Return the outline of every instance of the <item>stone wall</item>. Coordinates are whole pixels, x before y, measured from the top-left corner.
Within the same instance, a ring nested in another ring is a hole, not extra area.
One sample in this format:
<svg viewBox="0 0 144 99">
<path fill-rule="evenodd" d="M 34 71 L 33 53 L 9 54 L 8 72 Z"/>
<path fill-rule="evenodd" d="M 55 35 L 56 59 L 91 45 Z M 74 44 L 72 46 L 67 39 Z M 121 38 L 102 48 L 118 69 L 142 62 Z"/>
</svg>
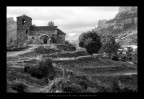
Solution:
<svg viewBox="0 0 144 99">
<path fill-rule="evenodd" d="M 27 35 L 25 34 L 25 30 L 17 30 L 17 34 L 18 32 L 17 36 L 18 46 L 22 47 L 23 45 L 28 39 Z"/>
<path fill-rule="evenodd" d="M 76 47 L 73 47 L 65 45 L 59 44 L 61 45 L 57 45 L 57 48 L 61 50 L 68 51 L 75 51 L 76 49 Z"/>
<path fill-rule="evenodd" d="M 65 35 L 58 35 L 57 38 L 57 42 L 56 40 L 57 44 L 65 44 Z"/>
<path fill-rule="evenodd" d="M 40 31 L 31 31 L 30 35 L 31 33 L 32 35 L 30 36 L 35 36 L 39 37 L 43 35 L 48 35 L 49 37 L 53 34 L 55 34 L 55 31 L 46 31 L 42 30 Z"/>
<path fill-rule="evenodd" d="M 48 35 L 49 37 L 53 37 L 55 41 L 56 44 L 65 44 L 65 35 L 57 35 L 57 32 L 56 34 L 57 31 L 46 31 L 42 30 L 40 31 L 30 31 L 32 32 L 29 34 L 33 34 L 31 36 L 35 37 L 36 40 L 37 38 L 37 43 L 43 42 L 40 40 L 40 37 L 43 35 Z"/>
</svg>

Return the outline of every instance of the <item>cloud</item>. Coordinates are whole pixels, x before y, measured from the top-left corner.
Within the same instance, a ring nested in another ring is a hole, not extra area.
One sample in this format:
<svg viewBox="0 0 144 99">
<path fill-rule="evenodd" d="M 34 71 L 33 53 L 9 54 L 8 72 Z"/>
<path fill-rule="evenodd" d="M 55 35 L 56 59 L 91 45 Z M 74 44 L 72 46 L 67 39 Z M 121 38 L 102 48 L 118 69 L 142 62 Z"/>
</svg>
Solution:
<svg viewBox="0 0 144 99">
<path fill-rule="evenodd" d="M 55 25 L 63 31 L 68 34 L 81 33 L 92 29 L 96 27 L 97 25 L 98 20 L 109 19 L 111 19 L 115 17 L 115 16 L 118 12 L 119 7 L 114 7 L 110 6 L 108 7 L 104 6 L 100 6 L 84 7 L 56 7 L 58 6 L 52 7 L 36 7 L 38 6 L 30 7 L 14 7 L 8 6 L 7 9 L 7 17 L 14 17 L 15 21 L 16 19 L 16 17 L 21 15 L 25 14 L 29 16 L 33 19 L 32 23 L 38 26 L 43 25 L 48 25 L 46 24 L 50 21 L 54 21 Z"/>
</svg>

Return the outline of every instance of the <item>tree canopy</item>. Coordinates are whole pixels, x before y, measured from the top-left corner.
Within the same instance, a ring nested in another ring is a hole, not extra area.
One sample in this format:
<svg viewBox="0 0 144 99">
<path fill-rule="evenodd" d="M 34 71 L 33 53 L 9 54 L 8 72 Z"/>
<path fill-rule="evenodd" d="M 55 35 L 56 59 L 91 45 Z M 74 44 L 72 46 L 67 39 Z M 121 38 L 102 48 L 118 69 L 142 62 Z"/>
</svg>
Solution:
<svg viewBox="0 0 144 99">
<path fill-rule="evenodd" d="M 79 38 L 79 46 L 83 48 L 87 48 L 86 49 L 89 54 L 95 53 L 99 53 L 98 52 L 100 49 L 102 45 L 100 36 L 94 31 L 87 31 L 89 32 L 82 33 Z"/>
<path fill-rule="evenodd" d="M 51 22 L 48 22 L 48 26 L 54 26 L 54 22 L 53 21 L 49 21 Z"/>
</svg>

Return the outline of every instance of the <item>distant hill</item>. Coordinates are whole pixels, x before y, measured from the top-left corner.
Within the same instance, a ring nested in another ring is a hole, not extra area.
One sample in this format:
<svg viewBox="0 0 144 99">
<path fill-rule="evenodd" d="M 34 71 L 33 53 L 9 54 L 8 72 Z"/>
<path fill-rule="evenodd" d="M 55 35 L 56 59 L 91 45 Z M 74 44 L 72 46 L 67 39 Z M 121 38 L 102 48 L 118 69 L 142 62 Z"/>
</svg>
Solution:
<svg viewBox="0 0 144 99">
<path fill-rule="evenodd" d="M 71 34 L 67 34 L 66 39 L 68 41 L 73 44 L 78 48 L 79 48 L 79 43 L 78 45 L 79 41 L 78 40 L 80 35 L 82 34 L 80 33 L 75 33 Z"/>
<path fill-rule="evenodd" d="M 11 40 L 9 39 L 16 40 L 17 39 L 17 35 L 16 37 L 17 33 L 17 26 L 16 21 L 14 21 L 13 17 L 9 17 L 11 18 L 7 18 L 7 36 L 6 34 L 7 38 L 7 43 Z"/>
<path fill-rule="evenodd" d="M 121 7 L 120 6 L 119 11 L 113 19 L 109 20 L 99 20 L 98 25 L 95 29 L 95 31 L 98 31 L 96 32 L 103 36 L 111 34 L 119 36 L 118 37 L 118 41 L 123 45 L 129 44 L 133 44 L 137 43 L 137 7 Z"/>
</svg>

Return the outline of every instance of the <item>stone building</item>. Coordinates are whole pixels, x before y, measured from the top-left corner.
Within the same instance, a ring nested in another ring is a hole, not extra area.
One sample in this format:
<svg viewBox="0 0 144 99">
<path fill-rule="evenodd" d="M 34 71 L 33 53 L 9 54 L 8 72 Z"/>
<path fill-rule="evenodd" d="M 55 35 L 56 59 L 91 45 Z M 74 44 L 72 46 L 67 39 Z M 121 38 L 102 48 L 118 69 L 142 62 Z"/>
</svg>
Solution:
<svg viewBox="0 0 144 99">
<path fill-rule="evenodd" d="M 58 28 L 58 27 L 53 25 L 49 26 L 36 26 L 32 25 L 32 18 L 26 15 L 21 15 L 23 16 L 18 16 L 17 19 L 17 45 L 19 46 L 23 46 L 23 45 L 28 43 L 29 42 L 39 44 L 48 44 L 52 43 L 57 44 L 65 44 L 65 36 L 66 34 L 62 31 L 59 29 Z"/>
</svg>

